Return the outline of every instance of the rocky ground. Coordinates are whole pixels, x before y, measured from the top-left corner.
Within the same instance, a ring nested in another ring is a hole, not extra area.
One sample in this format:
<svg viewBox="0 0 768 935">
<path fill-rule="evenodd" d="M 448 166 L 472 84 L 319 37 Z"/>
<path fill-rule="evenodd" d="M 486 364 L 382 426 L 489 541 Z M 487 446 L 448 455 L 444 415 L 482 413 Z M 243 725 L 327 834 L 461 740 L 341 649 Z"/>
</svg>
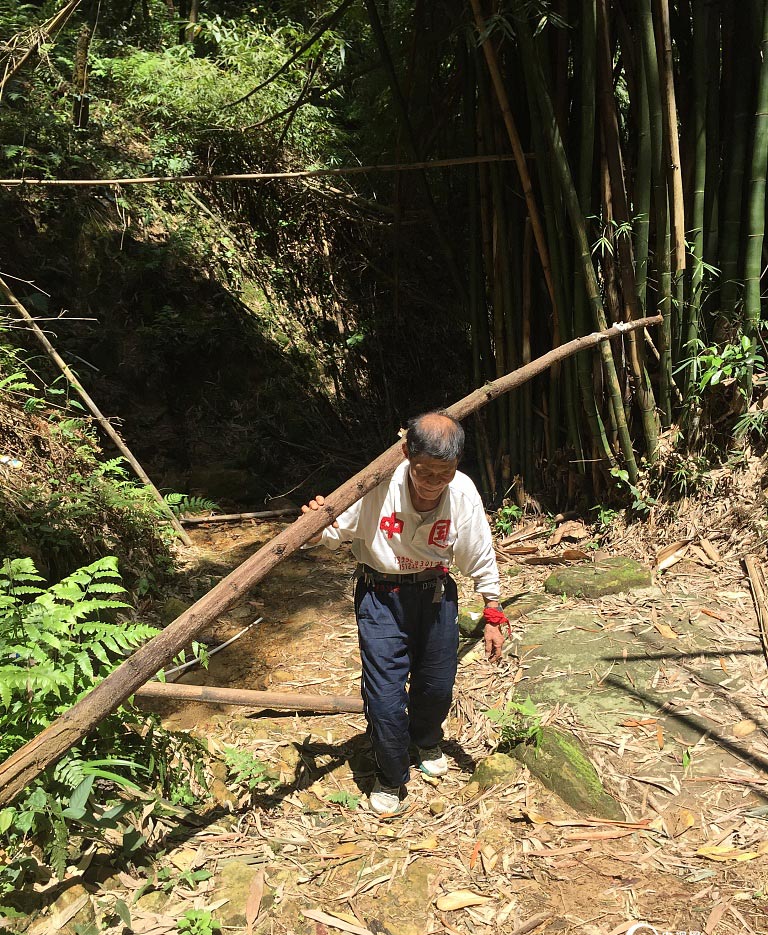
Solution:
<svg viewBox="0 0 768 935">
<path fill-rule="evenodd" d="M 661 932 L 768 933 L 768 669 L 747 578 L 735 550 L 696 532 L 666 549 L 652 575 L 649 551 L 627 537 L 620 551 L 646 560 L 632 590 L 589 598 L 616 549 L 586 550 L 565 565 L 564 553 L 595 543 L 594 535 L 555 543 L 545 522 L 531 524 L 499 546 L 505 605 L 515 628 L 500 666 L 488 665 L 472 640 L 463 643 L 454 707 L 447 724 L 449 775 L 435 782 L 414 771 L 404 815 L 378 820 L 365 806 L 373 775 L 362 716 L 280 712 L 171 703 L 162 711 L 166 725 L 204 738 L 211 753 L 224 759 L 232 748 L 251 769 L 252 791 L 220 765 L 205 814 L 178 809 L 149 829 L 168 884 L 147 891 L 147 875 L 93 865 L 32 929 L 84 931 L 120 898 L 130 912 L 130 931 L 151 935 L 177 931 L 177 920 L 190 909 L 210 910 L 225 932 L 404 935 L 439 933 L 574 933 L 622 935 L 644 920 Z M 349 555 L 302 551 L 279 566 L 251 597 L 220 620 L 206 639 L 219 644 L 259 616 L 264 620 L 183 680 L 193 683 L 358 696 L 360 674 L 352 607 Z M 169 618 L 278 531 L 275 525 L 196 528 L 187 591 L 166 607 Z M 580 567 L 580 581 L 546 580 Z M 533 716 L 519 713 L 529 695 L 536 707 Z M 501 723 L 486 716 L 489 708 L 507 713 Z M 468 582 L 462 582 L 466 607 L 472 602 Z M 585 751 L 596 772 L 583 765 Z"/>
</svg>

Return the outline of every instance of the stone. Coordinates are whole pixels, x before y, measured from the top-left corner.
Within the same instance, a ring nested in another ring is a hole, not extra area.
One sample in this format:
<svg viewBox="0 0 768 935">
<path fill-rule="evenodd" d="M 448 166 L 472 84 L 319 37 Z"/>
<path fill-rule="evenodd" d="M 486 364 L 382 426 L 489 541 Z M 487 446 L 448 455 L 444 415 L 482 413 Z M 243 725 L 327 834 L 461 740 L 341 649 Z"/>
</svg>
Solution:
<svg viewBox="0 0 768 935">
<path fill-rule="evenodd" d="M 81 931 L 96 923 L 96 915 L 94 905 L 89 891 L 81 884 L 76 884 L 66 888 L 50 907 L 50 912 L 42 919 L 34 924 L 29 931 L 34 935 L 42 935 L 49 932 L 58 932 L 62 935 L 76 935 L 77 931 Z"/>
<path fill-rule="evenodd" d="M 597 772 L 577 738 L 573 735 L 549 726 L 542 726 L 539 743 L 519 743 L 511 749 L 512 755 L 527 767 L 532 774 L 570 806 L 582 814 L 614 820 L 623 820 L 625 816 L 618 802 L 606 792 Z"/>
<path fill-rule="evenodd" d="M 480 792 L 494 785 L 508 784 L 517 780 L 520 773 L 520 764 L 513 757 L 503 753 L 494 753 L 483 760 L 479 763 L 469 781 L 468 785 L 475 785 Z"/>
<path fill-rule="evenodd" d="M 482 635 L 484 626 L 482 622 L 483 602 L 475 602 L 460 610 L 458 620 L 460 637 L 467 639 L 478 637 Z"/>
<path fill-rule="evenodd" d="M 432 815 L 437 816 L 441 815 L 445 812 L 446 808 L 446 804 L 444 800 L 440 799 L 434 799 L 429 802 L 429 810 Z"/>
<path fill-rule="evenodd" d="M 166 599 L 159 612 L 161 623 L 163 626 L 167 626 L 192 606 L 190 602 L 171 596 Z"/>
<path fill-rule="evenodd" d="M 223 927 L 232 927 L 240 929 L 246 927 L 246 905 L 252 882 L 261 867 L 242 859 L 237 859 L 223 863 L 216 878 L 216 885 L 211 897 L 212 902 L 227 898 L 228 902 L 215 911 L 214 915 L 221 923 Z M 273 898 L 271 889 L 266 885 L 262 902 L 262 911 L 270 905 Z"/>
<path fill-rule="evenodd" d="M 397 875 L 385 898 L 378 898 L 372 894 L 365 894 L 357 900 L 361 914 L 372 932 L 390 935 L 421 935 L 426 929 L 431 909 L 431 898 L 434 891 L 435 880 L 441 868 L 437 862 L 425 857 L 409 864 L 404 875 Z"/>
<path fill-rule="evenodd" d="M 153 890 L 146 893 L 139 898 L 137 902 L 138 908 L 146 912 L 162 913 L 165 908 L 171 901 L 171 895 L 162 890 Z"/>
<path fill-rule="evenodd" d="M 597 562 L 557 569 L 546 580 L 544 584 L 545 590 L 550 593 L 585 598 L 596 598 L 604 595 L 628 591 L 638 588 L 649 588 L 652 583 L 651 570 L 632 559 L 621 556 L 611 556 Z"/>
</svg>

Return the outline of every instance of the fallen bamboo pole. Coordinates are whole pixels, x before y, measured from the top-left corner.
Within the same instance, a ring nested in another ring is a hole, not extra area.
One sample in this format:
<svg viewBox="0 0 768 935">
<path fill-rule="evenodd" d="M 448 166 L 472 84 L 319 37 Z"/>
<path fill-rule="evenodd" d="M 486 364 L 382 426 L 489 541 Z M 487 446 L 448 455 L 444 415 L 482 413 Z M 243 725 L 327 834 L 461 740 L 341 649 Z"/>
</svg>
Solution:
<svg viewBox="0 0 768 935">
<path fill-rule="evenodd" d="M 181 523 L 191 525 L 206 523 L 212 523 L 253 519 L 265 519 L 274 518 L 290 514 L 296 516 L 297 510 L 294 506 L 293 508 L 284 508 L 268 511 L 239 513 L 231 514 L 222 514 L 206 516 L 201 516 L 181 517 Z"/>
<path fill-rule="evenodd" d="M 142 702 L 150 700 L 195 702 L 243 706 L 268 709 L 295 711 L 308 711 L 322 713 L 363 713 L 362 699 L 358 697 L 273 692 L 176 683 L 150 682 L 136 690 L 133 697 Z"/>
<path fill-rule="evenodd" d="M 766 662 L 768 665 L 768 592 L 763 571 L 753 556 L 747 556 L 744 561 L 752 591 L 762 646 Z"/>
<path fill-rule="evenodd" d="M 338 515 L 389 476 L 403 459 L 402 443 L 398 440 L 363 470 L 326 497 L 322 509 L 306 513 L 250 557 L 156 636 L 137 650 L 88 694 L 0 765 L 0 807 L 9 803 L 29 783 L 98 725 L 107 715 L 114 711 L 193 640 L 202 629 L 232 605 L 282 561 L 333 521 Z M 619 323 L 606 330 L 577 338 L 556 348 L 521 368 L 475 390 L 447 410 L 455 418 L 462 419 L 568 357 L 627 331 L 662 323 L 661 315 L 626 323 Z"/>
<path fill-rule="evenodd" d="M 195 174 L 180 176 L 158 176 L 82 179 L 6 178 L 0 180 L 0 187 L 94 187 L 168 183 L 181 184 L 194 184 L 208 182 L 245 182 L 250 181 L 312 178 L 316 177 L 358 175 L 376 172 L 396 172 L 457 167 L 490 163 L 512 161 L 514 157 L 508 154 L 489 154 L 399 164 L 373 164 L 362 166 L 335 167 L 277 172 L 218 174 Z"/>
<path fill-rule="evenodd" d="M 16 297 L 4 280 L 0 276 L 0 291 L 19 315 L 28 325 L 49 356 L 56 364 L 70 384 L 78 394 L 91 414 L 128 462 L 138 477 L 150 492 L 185 545 L 192 546 L 192 541 L 164 499 L 133 454 L 111 424 L 101 412 L 93 400 L 83 387 L 73 372 L 59 354 L 31 315 Z"/>
</svg>

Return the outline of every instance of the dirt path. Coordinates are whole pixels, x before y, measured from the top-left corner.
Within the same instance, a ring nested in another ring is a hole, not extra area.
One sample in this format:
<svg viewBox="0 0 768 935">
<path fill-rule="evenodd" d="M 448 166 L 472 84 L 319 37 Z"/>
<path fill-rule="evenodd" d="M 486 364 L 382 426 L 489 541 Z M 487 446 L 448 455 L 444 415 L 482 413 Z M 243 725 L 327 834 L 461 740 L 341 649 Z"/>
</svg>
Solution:
<svg viewBox="0 0 768 935">
<path fill-rule="evenodd" d="M 525 932 L 620 935 L 644 919 L 663 932 L 768 933 L 768 674 L 745 581 L 737 565 L 713 569 L 681 562 L 649 590 L 588 601 L 543 595 L 544 568 L 509 564 L 503 594 L 520 608 L 535 594 L 500 667 L 491 667 L 474 652 L 464 653 L 447 730 L 450 774 L 438 784 L 414 772 L 406 815 L 390 821 L 377 819 L 364 807 L 373 776 L 362 716 L 291 714 L 197 705 L 169 706 L 163 711 L 166 726 L 204 737 L 211 751 L 224 757 L 228 748 L 265 765 L 273 782 L 226 788 L 223 773 L 213 787 L 219 803 L 168 852 L 172 867 L 208 869 L 213 875 L 195 888 L 142 896 L 132 910 L 133 931 L 162 935 L 186 909 L 213 906 L 226 931 L 241 931 L 259 905 L 254 931 L 266 933 L 446 933 Z M 351 596 L 351 558 L 314 549 L 288 559 L 240 606 L 220 620 L 206 638 L 218 644 L 261 615 L 265 620 L 211 660 L 210 669 L 189 674 L 184 681 L 232 686 L 358 695 L 360 674 Z M 498 730 L 483 712 L 530 693 L 544 723 L 572 729 L 585 743 L 606 787 L 621 803 L 626 823 L 584 820 L 517 765 L 510 770 L 505 784 L 484 789 L 467 785 L 475 768 L 498 745 Z M 198 557 L 188 571 L 190 601 L 275 533 L 276 526 L 254 525 L 194 531 Z M 442 900 L 458 891 L 471 891 L 475 905 L 451 911 Z"/>
</svg>

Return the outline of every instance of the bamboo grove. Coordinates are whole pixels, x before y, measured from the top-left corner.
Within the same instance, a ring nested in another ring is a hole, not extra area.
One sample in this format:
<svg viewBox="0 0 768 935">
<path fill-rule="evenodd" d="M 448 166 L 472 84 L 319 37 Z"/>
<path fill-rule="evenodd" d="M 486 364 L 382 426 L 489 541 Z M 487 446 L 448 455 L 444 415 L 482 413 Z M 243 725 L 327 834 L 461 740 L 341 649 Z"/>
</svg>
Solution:
<svg viewBox="0 0 768 935">
<path fill-rule="evenodd" d="M 226 2 L 69 3 L 66 30 L 53 11 L 57 43 L 71 42 L 82 19 L 95 27 L 97 53 L 91 47 L 92 136 L 65 137 L 80 162 L 55 171 L 83 174 L 81 149 L 93 160 L 100 126 L 121 113 L 138 125 L 135 150 L 165 141 L 164 165 L 182 164 L 205 179 L 196 190 L 237 241 L 238 264 L 299 320 L 317 354 L 317 373 L 332 389 L 311 388 L 329 414 L 325 430 L 377 450 L 415 409 L 439 404 L 510 371 L 565 342 L 616 323 L 662 314 L 664 325 L 578 355 L 493 406 L 474 422 L 475 451 L 486 494 L 498 502 L 520 477 L 529 490 L 553 485 L 573 503 L 582 493 L 598 498 L 619 471 L 632 483 L 676 435 L 687 446 L 727 447 L 734 419 L 750 412 L 765 392 L 762 295 L 768 134 L 768 0 L 366 0 L 328 0 L 316 5 L 280 0 L 246 13 Z M 0 160 L 28 138 L 58 140 L 41 121 L 59 106 L 57 89 L 31 101 L 23 118 L 43 129 L 28 135 L 17 102 L 50 80 L 42 68 L 24 85 L 27 51 L 12 44 L 0 87 L 19 81 L 7 102 Z M 213 174 L 309 166 L 373 166 L 371 173 L 327 182 L 216 183 Z M 164 84 L 169 101 L 154 99 L 142 56 L 162 32 L 168 45 L 155 57 L 182 79 Z M 282 48 L 260 63 L 270 30 L 298 21 L 293 54 Z M 717 412 L 707 394 L 716 382 L 730 386 Z M 182 211 L 184 199 L 168 185 L 169 213 Z M 127 161 L 116 168 L 117 175 L 147 175 Z M 113 41 L 132 34 L 133 59 Z M 411 165 L 409 172 L 376 172 L 384 164 Z M 195 85 L 196 65 L 206 64 L 205 81 Z M 730 353 L 732 364 L 711 370 Z M 112 168 L 108 146 L 99 157 Z"/>
<path fill-rule="evenodd" d="M 471 324 L 474 384 L 478 385 L 575 336 L 649 314 L 663 314 L 664 326 L 566 362 L 546 380 L 497 405 L 494 416 L 478 427 L 478 445 L 488 490 L 505 491 L 517 474 L 536 487 L 539 464 L 562 465 L 572 487 L 579 474 L 599 492 L 611 467 L 621 466 L 633 484 L 643 465 L 656 460 L 664 431 L 679 424 L 692 444 L 700 427 L 700 349 L 729 345 L 745 351 L 738 406 L 745 410 L 753 393 L 752 372 L 762 344 L 761 276 L 764 264 L 765 185 L 768 150 L 768 4 L 762 0 L 554 0 L 550 4 L 510 1 L 491 7 L 487 0 L 468 0 L 468 7 L 454 12 L 465 138 L 476 155 L 510 151 L 515 161 L 479 165 L 466 174 L 466 303 Z M 425 28 L 425 14 L 417 2 L 414 22 Z"/>
</svg>

